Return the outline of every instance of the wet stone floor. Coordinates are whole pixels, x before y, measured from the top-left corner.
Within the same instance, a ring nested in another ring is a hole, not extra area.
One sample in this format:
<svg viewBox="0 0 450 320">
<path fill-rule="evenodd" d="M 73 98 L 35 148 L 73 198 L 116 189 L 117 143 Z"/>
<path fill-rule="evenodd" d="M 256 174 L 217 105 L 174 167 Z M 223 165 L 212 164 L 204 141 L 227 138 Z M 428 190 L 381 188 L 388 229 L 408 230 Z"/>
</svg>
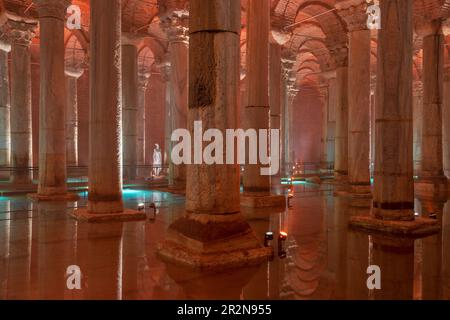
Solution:
<svg viewBox="0 0 450 320">
<path fill-rule="evenodd" d="M 349 217 L 356 214 L 369 214 L 369 209 L 354 207 L 346 197 L 334 197 L 330 187 L 296 186 L 291 208 L 281 212 L 271 211 L 245 210 L 244 214 L 262 243 L 266 231 L 273 231 L 276 235 L 281 231 L 288 233 L 285 258 L 275 257 L 273 261 L 251 268 L 245 268 L 218 273 L 202 273 L 166 264 L 156 256 L 156 250 L 171 222 L 184 213 L 184 197 L 156 191 L 124 190 L 125 206 L 136 210 L 139 203 L 155 203 L 159 209 L 156 219 L 138 222 L 95 224 L 77 222 L 70 217 L 71 210 L 86 205 L 85 193 L 77 203 L 61 204 L 30 203 L 25 197 L 0 198 L 0 299 L 304 299 L 450 299 L 450 204 L 416 201 L 417 215 L 431 215 L 442 223 L 442 232 L 434 236 L 418 240 L 387 239 L 349 230 L 348 225 Z M 367 268 L 373 265 L 379 266 L 381 274 L 381 290 L 370 290 L 367 286 Z M 81 272 L 81 290 L 70 290 L 67 285 L 66 271 L 69 266 L 77 266 Z"/>
</svg>

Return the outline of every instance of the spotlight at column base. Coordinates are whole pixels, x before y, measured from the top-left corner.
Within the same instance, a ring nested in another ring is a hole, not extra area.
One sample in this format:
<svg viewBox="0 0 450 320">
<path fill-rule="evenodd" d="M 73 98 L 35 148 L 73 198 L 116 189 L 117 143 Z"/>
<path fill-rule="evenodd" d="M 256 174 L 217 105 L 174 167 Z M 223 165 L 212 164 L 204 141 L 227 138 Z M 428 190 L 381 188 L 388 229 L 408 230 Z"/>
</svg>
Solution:
<svg viewBox="0 0 450 320">
<path fill-rule="evenodd" d="M 435 219 L 418 218 L 410 221 L 403 221 L 383 220 L 370 216 L 355 216 L 350 218 L 350 227 L 369 233 L 378 233 L 392 235 L 415 238 L 421 238 L 440 232 L 440 227 Z"/>
<path fill-rule="evenodd" d="M 48 195 L 43 195 L 35 193 L 36 194 L 28 194 L 27 196 L 30 200 L 38 202 L 57 202 L 72 201 L 76 201 L 80 198 L 77 194 L 71 193 L 62 194 Z"/>
<path fill-rule="evenodd" d="M 242 194 L 241 197 L 241 206 L 245 207 L 258 208 L 274 207 L 277 208 L 286 208 L 286 196 L 282 195 L 260 195 Z"/>
<path fill-rule="evenodd" d="M 84 209 L 77 209 L 70 215 L 77 220 L 92 223 L 117 222 L 137 221 L 146 219 L 146 214 L 143 212 L 128 209 L 124 209 L 124 211 L 119 213 L 104 213 L 100 214 L 96 213 L 90 213 L 87 209 L 83 208 Z"/>
<path fill-rule="evenodd" d="M 256 236 L 241 214 L 220 215 L 192 214 L 188 213 L 187 215 L 175 221 L 169 228 L 165 240 L 158 248 L 158 254 L 161 259 L 166 262 L 201 270 L 218 270 L 249 266 L 254 266 L 267 261 L 273 256 L 273 249 L 268 247 L 263 247 L 260 240 Z"/>
</svg>

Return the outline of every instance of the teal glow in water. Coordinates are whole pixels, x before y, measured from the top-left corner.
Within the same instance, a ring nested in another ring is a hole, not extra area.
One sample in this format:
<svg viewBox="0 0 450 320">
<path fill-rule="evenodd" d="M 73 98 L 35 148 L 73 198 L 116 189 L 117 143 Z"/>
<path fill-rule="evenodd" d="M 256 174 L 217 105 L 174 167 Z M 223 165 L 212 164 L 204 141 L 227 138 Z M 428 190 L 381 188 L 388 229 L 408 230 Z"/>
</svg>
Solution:
<svg viewBox="0 0 450 320">
<path fill-rule="evenodd" d="M 289 183 L 290 182 L 284 182 L 284 181 L 280 183 L 283 185 L 291 185 L 289 184 L 296 185 L 305 185 L 308 183 L 305 181 L 293 181 Z"/>
</svg>

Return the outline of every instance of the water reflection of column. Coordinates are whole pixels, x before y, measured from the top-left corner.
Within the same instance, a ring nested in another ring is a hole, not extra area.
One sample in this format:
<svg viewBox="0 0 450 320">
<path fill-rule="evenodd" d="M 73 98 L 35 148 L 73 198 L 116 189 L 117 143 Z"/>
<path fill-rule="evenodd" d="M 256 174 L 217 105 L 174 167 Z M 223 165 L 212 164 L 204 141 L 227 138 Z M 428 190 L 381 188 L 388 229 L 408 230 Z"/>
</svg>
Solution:
<svg viewBox="0 0 450 320">
<path fill-rule="evenodd" d="M 348 241 L 347 237 L 348 229 L 348 199 L 341 197 L 335 197 L 334 200 L 334 213 L 333 211 L 334 220 L 331 228 L 333 233 L 336 233 L 331 244 L 334 247 L 329 251 L 334 253 L 335 257 L 333 262 L 336 281 L 335 284 L 335 299 L 345 299 L 347 296 L 347 267 L 348 261 L 347 257 L 348 251 Z"/>
<path fill-rule="evenodd" d="M 440 298 L 440 293 L 441 277 L 440 279 L 442 264 L 442 256 L 443 242 L 442 233 L 439 233 L 433 236 L 421 239 L 422 245 L 422 299 L 427 300 Z M 444 204 L 443 202 L 428 201 L 422 201 L 422 215 L 428 217 L 432 214 L 436 215 L 440 225 L 442 225 L 443 218 Z"/>
<path fill-rule="evenodd" d="M 448 279 L 450 276 L 450 203 L 447 203 L 444 208 L 444 212 L 442 222 L 442 270 L 441 277 Z M 442 294 L 441 298 L 446 300 L 450 300 L 450 287 L 443 282 L 442 283 Z"/>
<path fill-rule="evenodd" d="M 123 299 L 138 299 L 140 291 L 139 288 L 142 283 L 139 277 L 143 272 L 140 267 L 141 266 L 145 256 L 145 223 L 139 222 L 131 222 L 125 224 L 123 228 L 123 248 L 122 252 L 123 264 Z"/>
<path fill-rule="evenodd" d="M 381 279 L 382 289 L 374 291 L 374 296 L 376 300 L 411 300 L 413 296 L 414 270 L 414 245 L 413 240 L 395 239 L 391 239 L 373 236 L 373 264 L 379 266 L 381 270 Z"/>
<path fill-rule="evenodd" d="M 0 299 L 4 301 L 7 297 L 8 273 L 7 265 L 8 266 L 10 248 L 10 220 L 11 216 L 10 211 L 10 200 L 0 202 L 0 212 L 2 212 L 4 216 L 4 220 L 0 222 Z"/>
<path fill-rule="evenodd" d="M 46 300 L 63 299 L 68 291 L 65 275 L 68 267 L 74 264 L 73 259 L 73 253 L 75 222 L 67 216 L 60 216 L 66 212 L 66 202 L 56 202 L 54 203 L 38 203 L 38 210 L 37 226 L 38 262 L 38 298 Z"/>
<path fill-rule="evenodd" d="M 90 224 L 86 227 L 88 239 L 87 250 L 85 259 L 86 263 L 86 268 L 84 272 L 86 276 L 87 285 L 85 299 L 114 299 L 112 300 L 122 299 L 122 278 L 123 272 L 122 254 L 123 250 L 122 223 L 113 223 L 111 224 Z"/>
<path fill-rule="evenodd" d="M 25 204 L 15 201 L 11 202 L 11 209 L 10 232 L 9 256 L 7 268 L 8 277 L 7 286 L 7 299 L 28 299 L 32 298 L 31 293 L 32 283 L 31 270 L 32 228 L 33 222 L 29 213 L 30 208 L 30 204 Z"/>
</svg>

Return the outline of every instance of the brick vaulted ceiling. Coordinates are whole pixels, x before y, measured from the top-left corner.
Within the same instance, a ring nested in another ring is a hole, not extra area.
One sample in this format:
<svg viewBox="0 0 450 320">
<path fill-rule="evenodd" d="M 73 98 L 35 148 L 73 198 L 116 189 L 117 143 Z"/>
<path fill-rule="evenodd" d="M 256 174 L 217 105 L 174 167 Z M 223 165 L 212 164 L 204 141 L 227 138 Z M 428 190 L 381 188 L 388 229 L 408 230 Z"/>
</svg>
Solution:
<svg viewBox="0 0 450 320">
<path fill-rule="evenodd" d="M 295 69 L 297 73 L 297 80 L 300 85 L 314 85 L 320 82 L 320 73 L 335 68 L 337 61 L 342 58 L 339 53 L 348 46 L 348 26 L 341 9 L 343 3 L 360 4 L 365 4 L 367 0 L 271 0 L 272 29 L 288 34 L 291 39 L 283 46 L 283 54 L 296 58 Z M 142 60 L 148 64 L 163 59 L 167 49 L 167 38 L 160 25 L 160 18 L 171 10 L 188 9 L 190 4 L 185 0 L 122 0 L 122 31 L 135 35 L 142 40 Z M 89 39 L 89 0 L 73 0 L 72 2 L 80 6 L 82 10 L 82 20 L 83 30 L 73 34 L 67 32 L 66 43 L 68 47 L 68 51 L 78 59 L 85 57 L 79 51 L 87 51 Z M 414 2 L 414 19 L 447 19 L 450 15 L 450 0 L 404 0 Z M 8 11 L 20 16 L 37 17 L 31 0 L 0 0 Z M 247 0 L 241 0 L 242 10 L 242 64 L 245 71 L 246 31 L 246 14 Z M 421 39 L 415 35 L 415 58 L 419 60 L 421 53 L 420 47 Z M 372 42 L 372 54 L 374 63 L 376 63 L 376 32 L 374 32 Z M 417 61 L 415 74 L 420 77 L 420 62 Z M 350 14 L 361 14 L 358 10 L 365 10 L 363 5 Z M 71 39 L 74 35 L 78 39 Z"/>
</svg>

